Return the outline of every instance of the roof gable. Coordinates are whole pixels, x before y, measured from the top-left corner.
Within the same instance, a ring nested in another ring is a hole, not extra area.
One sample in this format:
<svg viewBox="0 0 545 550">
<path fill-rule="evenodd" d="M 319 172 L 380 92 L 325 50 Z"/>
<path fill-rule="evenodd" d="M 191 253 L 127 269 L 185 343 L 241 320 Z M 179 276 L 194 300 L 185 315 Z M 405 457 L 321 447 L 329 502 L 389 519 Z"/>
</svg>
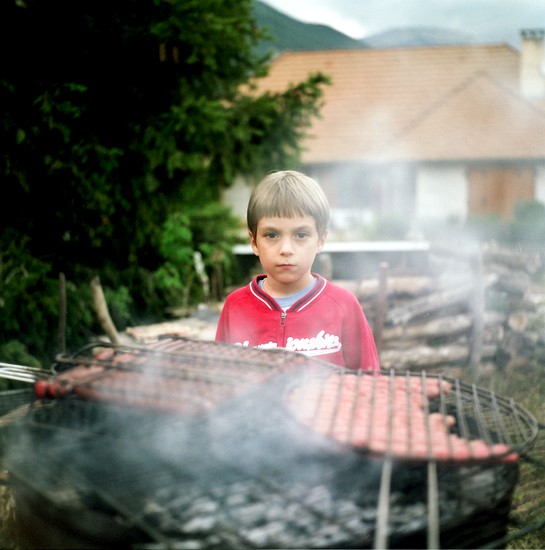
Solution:
<svg viewBox="0 0 545 550">
<path fill-rule="evenodd" d="M 545 157 L 545 112 L 537 108 L 495 81 L 485 71 L 474 75 L 461 85 L 453 89 L 435 105 L 431 106 L 396 136 L 392 136 L 391 142 L 384 145 L 382 151 L 376 151 L 377 157 L 411 160 L 440 160 L 456 158 L 472 159 L 525 158 Z"/>
<path fill-rule="evenodd" d="M 314 121 L 307 137 L 303 142 L 303 163 L 313 163 L 364 160 L 369 162 L 399 158 L 417 160 L 422 159 L 485 158 L 503 156 L 545 156 L 545 144 L 540 136 L 545 136 L 545 105 L 523 100 L 518 94 L 519 53 L 507 45 L 465 45 L 432 47 L 325 51 L 315 52 L 287 52 L 273 61 L 269 76 L 259 83 L 259 88 L 279 92 L 318 70 L 331 77 L 332 85 L 325 87 L 321 118 Z"/>
</svg>

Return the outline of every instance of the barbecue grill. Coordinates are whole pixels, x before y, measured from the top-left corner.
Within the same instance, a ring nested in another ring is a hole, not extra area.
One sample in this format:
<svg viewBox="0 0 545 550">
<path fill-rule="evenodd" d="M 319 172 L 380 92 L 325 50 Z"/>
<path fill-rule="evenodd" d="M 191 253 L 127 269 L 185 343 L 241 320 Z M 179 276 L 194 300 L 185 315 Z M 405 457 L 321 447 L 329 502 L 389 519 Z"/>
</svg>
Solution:
<svg viewBox="0 0 545 550">
<path fill-rule="evenodd" d="M 458 380 L 421 373 L 354 373 L 305 356 L 282 350 L 260 350 L 167 336 L 151 346 L 90 345 L 71 356 L 60 357 L 47 377 L 27 369 L 20 376 L 35 377 L 36 396 L 25 414 L 9 425 L 6 462 L 12 479 L 25 547 L 237 548 L 495 548 L 504 540 L 513 491 L 518 479 L 518 459 L 533 446 L 538 426 L 532 415 L 511 400 Z M 16 376 L 17 367 L 9 366 L 9 376 Z"/>
</svg>

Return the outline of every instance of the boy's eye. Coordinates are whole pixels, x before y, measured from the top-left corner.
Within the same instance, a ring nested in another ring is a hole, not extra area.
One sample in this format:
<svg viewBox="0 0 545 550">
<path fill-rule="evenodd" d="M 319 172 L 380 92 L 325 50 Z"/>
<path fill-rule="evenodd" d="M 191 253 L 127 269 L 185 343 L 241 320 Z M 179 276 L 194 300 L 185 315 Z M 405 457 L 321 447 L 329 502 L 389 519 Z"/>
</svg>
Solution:
<svg viewBox="0 0 545 550">
<path fill-rule="evenodd" d="M 310 235 L 306 232 L 299 232 L 295 235 L 297 239 L 304 239 L 308 237 Z"/>
<path fill-rule="evenodd" d="M 269 239 L 273 239 L 277 237 L 278 235 L 278 233 L 273 231 L 267 231 L 264 236 Z"/>
</svg>

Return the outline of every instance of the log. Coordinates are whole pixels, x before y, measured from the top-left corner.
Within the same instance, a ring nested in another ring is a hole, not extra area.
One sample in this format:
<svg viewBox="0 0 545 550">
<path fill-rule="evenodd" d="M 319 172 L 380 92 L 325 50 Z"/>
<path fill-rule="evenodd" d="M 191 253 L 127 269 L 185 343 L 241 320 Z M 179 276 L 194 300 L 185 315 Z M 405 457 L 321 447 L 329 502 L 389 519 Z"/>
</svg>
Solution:
<svg viewBox="0 0 545 550">
<path fill-rule="evenodd" d="M 120 340 L 119 334 L 111 318 L 100 282 L 98 275 L 91 280 L 91 285 L 94 307 L 102 328 L 112 343 L 119 344 Z"/>
<path fill-rule="evenodd" d="M 474 284 L 470 282 L 456 287 L 433 293 L 414 300 L 408 304 L 391 309 L 387 316 L 387 322 L 395 325 L 408 322 L 416 318 L 426 314 L 430 314 L 455 305 L 460 304 L 467 305 L 473 294 L 474 290 Z M 485 288 L 495 283 L 496 279 L 493 275 L 484 278 L 483 284 Z"/>
<path fill-rule="evenodd" d="M 421 276 L 403 277 L 398 276 L 396 277 L 389 276 L 387 282 L 387 293 L 388 297 L 397 296 L 402 296 L 413 297 L 420 296 L 435 289 L 434 278 Z M 357 296 L 361 300 L 368 300 L 374 298 L 378 293 L 380 284 L 378 279 L 365 279 L 359 282 L 354 290 Z"/>
<path fill-rule="evenodd" d="M 401 350 L 385 350 L 381 356 L 381 368 L 384 370 L 395 369 L 393 370 L 422 369 L 444 365 L 458 364 L 467 362 L 469 355 L 469 346 L 456 345 L 433 347 L 424 345 L 416 348 Z"/>
<path fill-rule="evenodd" d="M 387 322 L 394 325 L 401 324 L 405 324 L 416 318 L 425 314 L 429 314 L 442 309 L 447 305 L 451 306 L 458 303 L 467 303 L 472 291 L 472 285 L 468 284 L 454 289 L 429 294 L 429 295 L 413 301 L 408 304 L 391 309 L 387 316 Z"/>
<path fill-rule="evenodd" d="M 525 253 L 517 250 L 510 250 L 502 248 L 490 247 L 482 250 L 483 262 L 488 265 L 495 264 L 500 264 L 510 269 L 524 270 L 527 274 L 533 274 L 537 273 L 541 265 L 539 253 L 533 251 Z"/>
<path fill-rule="evenodd" d="M 518 311 L 511 313 L 508 319 L 508 325 L 511 330 L 516 333 L 522 333 L 526 331 L 528 327 L 529 321 L 527 313 L 523 311 Z"/>
<path fill-rule="evenodd" d="M 470 349 L 468 345 L 456 344 L 455 345 L 432 347 L 428 346 L 421 346 L 414 348 L 402 350 L 384 350 L 381 356 L 381 368 L 386 371 L 391 369 L 398 370 L 425 369 L 429 368 L 446 367 L 463 364 L 466 365 L 470 356 Z M 495 345 L 484 345 L 482 351 L 481 358 L 493 358 L 497 349 Z"/>
<path fill-rule="evenodd" d="M 394 340 L 421 338 L 434 338 L 457 335 L 469 331 L 472 324 L 471 316 L 467 314 L 462 314 L 458 315 L 450 316 L 435 319 L 425 323 L 409 325 L 399 325 L 385 329 L 383 335 L 383 340 L 386 342 Z"/>
<path fill-rule="evenodd" d="M 404 325 L 399 325 L 385 328 L 383 335 L 384 342 L 403 341 L 427 339 L 434 339 L 444 337 L 451 337 L 470 332 L 473 322 L 472 314 L 466 313 L 467 314 L 452 315 L 433 319 L 424 323 L 419 323 Z M 485 334 L 491 339 L 489 335 L 496 335 L 500 333 L 499 329 L 506 319 L 506 315 L 498 312 L 485 312 L 483 321 L 484 325 Z"/>
<path fill-rule="evenodd" d="M 517 269 L 507 269 L 497 266 L 494 270 L 498 278 L 494 288 L 497 290 L 503 291 L 518 298 L 524 297 L 528 290 L 530 285 L 530 277 L 524 271 Z"/>
</svg>

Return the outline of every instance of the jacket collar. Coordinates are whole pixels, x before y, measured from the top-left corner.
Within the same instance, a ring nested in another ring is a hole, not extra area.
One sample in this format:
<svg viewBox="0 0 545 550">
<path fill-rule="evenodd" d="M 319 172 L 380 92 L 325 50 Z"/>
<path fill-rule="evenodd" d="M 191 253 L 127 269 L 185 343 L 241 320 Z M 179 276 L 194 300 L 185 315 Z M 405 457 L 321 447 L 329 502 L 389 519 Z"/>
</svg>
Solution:
<svg viewBox="0 0 545 550">
<path fill-rule="evenodd" d="M 317 273 L 311 273 L 317 279 L 316 283 L 310 291 L 290 307 L 288 311 L 299 311 L 303 309 L 317 298 L 322 293 L 326 286 L 327 280 Z M 282 311 L 276 300 L 275 300 L 261 288 L 259 283 L 267 276 L 264 274 L 259 274 L 249 284 L 251 292 L 271 310 Z"/>
</svg>

